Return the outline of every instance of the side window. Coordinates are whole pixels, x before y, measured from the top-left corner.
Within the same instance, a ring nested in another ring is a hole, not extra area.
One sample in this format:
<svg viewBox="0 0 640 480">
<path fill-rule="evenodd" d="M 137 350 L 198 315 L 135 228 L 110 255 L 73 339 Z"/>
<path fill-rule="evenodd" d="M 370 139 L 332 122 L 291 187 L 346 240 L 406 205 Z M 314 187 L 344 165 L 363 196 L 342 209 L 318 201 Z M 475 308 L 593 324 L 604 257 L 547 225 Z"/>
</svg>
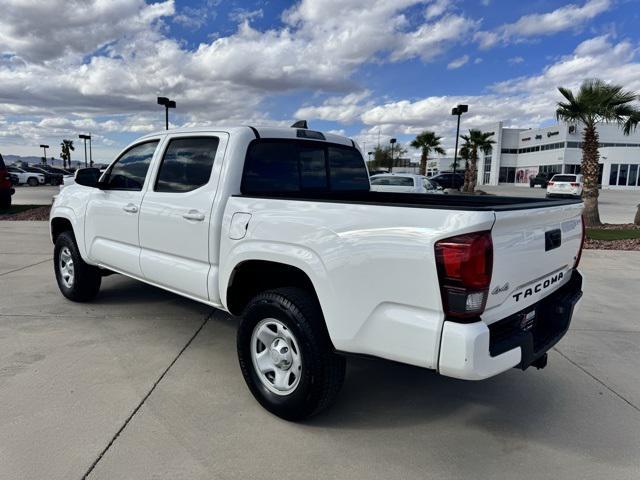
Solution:
<svg viewBox="0 0 640 480">
<path fill-rule="evenodd" d="M 194 190 L 204 185 L 209 181 L 219 141 L 217 137 L 186 138 L 172 139 L 169 143 L 160 166 L 154 190 L 158 192 L 186 192 Z"/>
<path fill-rule="evenodd" d="M 106 180 L 106 188 L 112 190 L 122 190 L 139 191 L 141 190 L 153 155 L 159 142 L 156 140 L 137 145 L 125 152 L 113 165 L 108 172 Z"/>
<path fill-rule="evenodd" d="M 328 146 L 328 153 L 331 191 L 360 190 L 364 190 L 368 191 L 370 189 L 369 178 L 361 154 L 355 148 Z"/>
</svg>

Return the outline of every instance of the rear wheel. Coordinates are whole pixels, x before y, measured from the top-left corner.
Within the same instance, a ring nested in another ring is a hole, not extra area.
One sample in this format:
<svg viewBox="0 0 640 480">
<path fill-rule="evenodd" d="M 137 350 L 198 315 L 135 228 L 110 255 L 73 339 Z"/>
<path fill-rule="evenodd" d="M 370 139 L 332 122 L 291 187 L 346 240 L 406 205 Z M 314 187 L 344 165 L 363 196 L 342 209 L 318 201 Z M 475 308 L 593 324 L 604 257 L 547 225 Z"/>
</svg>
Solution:
<svg viewBox="0 0 640 480">
<path fill-rule="evenodd" d="M 30 186 L 38 186 L 39 184 L 39 182 L 37 178 L 33 177 L 29 177 L 27 180 L 27 184 Z"/>
<path fill-rule="evenodd" d="M 72 232 L 66 231 L 59 235 L 55 242 L 54 253 L 54 269 L 58 285 L 61 292 L 66 298 L 78 302 L 83 302 L 91 300 L 96 297 L 99 291 L 101 283 L 101 274 L 99 269 L 86 263 L 81 257 L 74 237 Z"/>
<path fill-rule="evenodd" d="M 335 401 L 343 383 L 346 363 L 344 357 L 335 353 L 325 328 L 321 310 L 316 299 L 304 290 L 295 288 L 282 288 L 258 294 L 246 308 L 237 334 L 237 348 L 241 370 L 251 392 L 260 404 L 275 415 L 288 420 L 301 420 L 317 414 Z"/>
</svg>

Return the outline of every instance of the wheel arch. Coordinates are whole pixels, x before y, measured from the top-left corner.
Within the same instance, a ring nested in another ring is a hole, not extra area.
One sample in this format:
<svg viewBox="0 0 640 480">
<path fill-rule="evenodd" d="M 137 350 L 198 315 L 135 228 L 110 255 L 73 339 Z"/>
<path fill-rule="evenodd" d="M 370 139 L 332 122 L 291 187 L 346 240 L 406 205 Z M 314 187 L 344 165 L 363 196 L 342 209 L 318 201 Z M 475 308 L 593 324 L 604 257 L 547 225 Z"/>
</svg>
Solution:
<svg viewBox="0 0 640 480">
<path fill-rule="evenodd" d="M 52 243 L 56 244 L 55 243 L 60 234 L 66 231 L 71 231 L 75 235 L 72 222 L 66 217 L 59 216 L 51 219 L 50 222 L 50 231 Z"/>
<path fill-rule="evenodd" d="M 316 288 L 308 274 L 300 268 L 289 264 L 268 260 L 251 259 L 242 261 L 236 264 L 230 274 L 226 290 L 226 307 L 230 313 L 237 315 L 241 314 L 248 302 L 261 291 L 284 287 L 294 287 L 301 288 L 313 295 L 321 309 L 321 305 Z"/>
</svg>

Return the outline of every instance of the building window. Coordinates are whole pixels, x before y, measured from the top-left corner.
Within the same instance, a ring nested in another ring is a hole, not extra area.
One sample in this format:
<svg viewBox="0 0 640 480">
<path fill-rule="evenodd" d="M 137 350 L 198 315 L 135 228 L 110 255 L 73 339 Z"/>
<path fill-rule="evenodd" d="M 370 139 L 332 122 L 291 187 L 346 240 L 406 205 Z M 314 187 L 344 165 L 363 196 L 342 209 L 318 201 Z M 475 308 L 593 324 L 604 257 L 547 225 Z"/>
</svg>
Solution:
<svg viewBox="0 0 640 480">
<path fill-rule="evenodd" d="M 492 156 L 490 155 L 485 155 L 484 160 L 484 169 L 483 184 L 488 184 L 490 181 L 490 174 L 491 170 Z"/>
<path fill-rule="evenodd" d="M 560 164 L 555 164 L 553 165 L 543 165 L 539 167 L 539 173 L 547 173 L 551 174 L 562 173 L 562 165 Z"/>
<path fill-rule="evenodd" d="M 638 166 L 637 164 L 631 164 L 629 168 L 629 174 L 628 181 L 627 185 L 632 186 L 634 186 L 638 184 L 637 182 Z"/>
<path fill-rule="evenodd" d="M 581 165 L 565 165 L 564 169 L 564 173 L 569 174 L 580 174 L 581 172 Z"/>
<path fill-rule="evenodd" d="M 515 183 L 515 176 L 516 168 L 514 167 L 500 167 L 499 174 L 499 183 Z"/>
<path fill-rule="evenodd" d="M 503 148 L 502 150 L 501 148 L 501 153 L 506 154 L 516 154 L 518 153 L 518 149 L 516 148 Z"/>
<path fill-rule="evenodd" d="M 618 169 L 618 164 L 611 164 L 610 174 L 609 185 L 617 185 Z"/>
<path fill-rule="evenodd" d="M 622 186 L 626 186 L 627 184 L 628 169 L 628 165 L 626 164 L 621 164 L 619 167 L 618 185 Z"/>
<path fill-rule="evenodd" d="M 640 179 L 638 175 L 640 168 L 638 164 L 611 164 L 610 176 L 609 181 L 609 185 L 616 186 L 640 186 Z"/>
</svg>

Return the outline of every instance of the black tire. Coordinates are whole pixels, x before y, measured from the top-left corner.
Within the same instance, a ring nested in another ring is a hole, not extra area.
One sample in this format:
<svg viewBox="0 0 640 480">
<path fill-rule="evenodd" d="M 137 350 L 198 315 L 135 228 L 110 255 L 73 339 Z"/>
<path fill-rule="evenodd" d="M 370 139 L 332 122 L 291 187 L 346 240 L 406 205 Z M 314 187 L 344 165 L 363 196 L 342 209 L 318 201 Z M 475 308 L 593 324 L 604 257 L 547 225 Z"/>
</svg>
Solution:
<svg viewBox="0 0 640 480">
<path fill-rule="evenodd" d="M 335 353 L 327 332 L 320 306 L 315 298 L 304 290 L 296 288 L 281 288 L 259 294 L 250 301 L 244 312 L 237 334 L 237 350 L 242 373 L 249 389 L 258 402 L 267 410 L 284 419 L 293 421 L 306 419 L 329 407 L 336 399 L 344 380 L 346 364 L 345 358 Z M 302 367 L 299 382 L 293 391 L 285 395 L 274 393 L 265 386 L 253 364 L 251 352 L 253 331 L 260 322 L 268 318 L 275 319 L 282 323 L 295 337 L 302 359 Z"/>
<path fill-rule="evenodd" d="M 12 198 L 11 195 L 0 195 L 0 210 L 8 210 L 11 206 L 12 202 Z"/>
<path fill-rule="evenodd" d="M 29 177 L 27 180 L 27 184 L 30 186 L 38 186 L 39 184 L 39 180 L 35 177 Z"/>
<path fill-rule="evenodd" d="M 59 235 L 55 242 L 54 253 L 54 269 L 57 282 L 61 293 L 67 298 L 76 302 L 84 302 L 89 301 L 95 298 L 99 291 L 102 277 L 99 268 L 90 265 L 84 262 L 79 252 L 73 233 L 69 231 L 65 231 Z M 64 280 L 61 272 L 60 257 L 61 253 L 65 248 L 69 250 L 73 262 L 74 278 L 71 285 L 67 285 Z"/>
</svg>

